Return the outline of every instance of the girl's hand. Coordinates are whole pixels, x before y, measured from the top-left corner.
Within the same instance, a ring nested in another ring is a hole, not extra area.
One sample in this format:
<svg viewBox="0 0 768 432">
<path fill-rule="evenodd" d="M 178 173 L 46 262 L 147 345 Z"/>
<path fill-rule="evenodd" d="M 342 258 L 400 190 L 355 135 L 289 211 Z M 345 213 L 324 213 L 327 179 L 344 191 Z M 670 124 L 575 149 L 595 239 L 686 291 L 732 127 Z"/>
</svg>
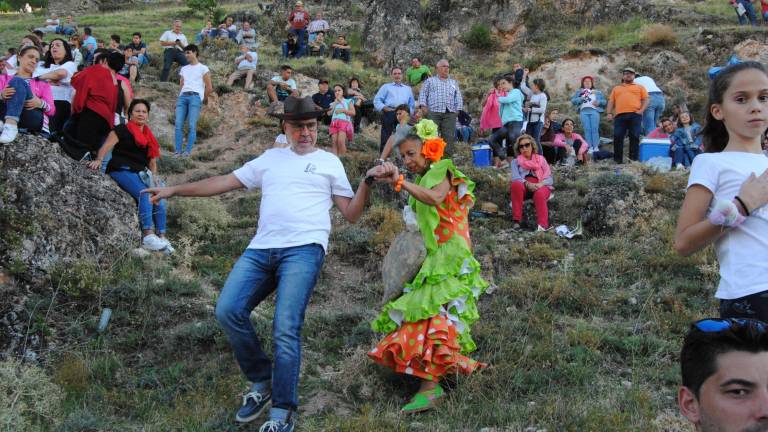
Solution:
<svg viewBox="0 0 768 432">
<path fill-rule="evenodd" d="M 103 161 L 98 159 L 88 163 L 87 166 L 88 168 L 94 170 L 98 170 L 101 168 Z"/>
<path fill-rule="evenodd" d="M 6 100 L 8 99 L 15 94 L 16 90 L 12 87 L 9 86 L 4 89 L 3 90 L 1 94 L 2 94 L 2 98 Z"/>
<path fill-rule="evenodd" d="M 742 185 L 738 195 L 744 202 L 748 206 L 747 210 L 751 213 L 756 210 L 764 206 L 768 201 L 768 169 L 759 176 L 755 176 L 753 172 Z"/>
<path fill-rule="evenodd" d="M 35 96 L 33 98 L 26 101 L 25 101 L 24 105 L 26 109 L 32 109 L 41 108 L 42 106 L 42 100 Z"/>
</svg>

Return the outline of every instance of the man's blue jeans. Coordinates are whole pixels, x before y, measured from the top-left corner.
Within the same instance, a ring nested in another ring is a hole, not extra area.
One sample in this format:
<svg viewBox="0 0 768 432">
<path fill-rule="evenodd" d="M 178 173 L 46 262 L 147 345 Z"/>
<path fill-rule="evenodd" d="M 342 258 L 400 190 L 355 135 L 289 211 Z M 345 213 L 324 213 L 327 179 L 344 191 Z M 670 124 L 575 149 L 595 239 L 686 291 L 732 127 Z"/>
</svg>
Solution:
<svg viewBox="0 0 768 432">
<path fill-rule="evenodd" d="M 165 48 L 163 56 L 163 67 L 161 72 L 160 81 L 168 81 L 170 69 L 173 63 L 174 62 L 178 63 L 179 67 L 187 65 L 188 63 L 185 56 L 183 52 L 179 50 L 174 47 L 170 48 Z"/>
<path fill-rule="evenodd" d="M 694 158 L 702 152 L 698 149 L 692 148 L 688 146 L 681 145 L 677 145 L 673 152 L 673 165 L 681 164 L 686 167 L 690 167 Z"/>
<path fill-rule="evenodd" d="M 199 117 L 202 102 L 198 93 L 189 91 L 182 93 L 177 100 L 175 118 L 175 145 L 176 153 L 182 153 L 182 145 L 184 137 L 183 128 L 185 121 L 189 123 L 186 149 L 183 152 L 188 154 L 191 153 L 193 147 L 196 140 L 196 123 Z"/>
<path fill-rule="evenodd" d="M 473 129 L 469 126 L 465 126 L 457 126 L 456 130 L 455 139 L 457 141 L 463 141 L 469 143 L 473 133 Z"/>
<path fill-rule="evenodd" d="M 138 57 L 139 63 L 139 67 L 143 66 L 144 65 L 148 65 L 149 63 L 149 56 L 146 54 L 139 54 Z"/>
<path fill-rule="evenodd" d="M 614 152 L 614 161 L 619 164 L 623 163 L 623 157 L 624 139 L 629 133 L 629 160 L 638 160 L 639 152 L 639 138 L 641 130 L 643 116 L 633 112 L 617 114 L 614 119 L 614 138 L 613 142 Z"/>
<path fill-rule="evenodd" d="M 600 112 L 592 108 L 582 108 L 579 113 L 581 122 L 584 130 L 584 138 L 586 139 L 590 149 L 597 150 L 599 146 L 599 130 Z"/>
<path fill-rule="evenodd" d="M 141 179 L 138 173 L 130 171 L 126 170 L 113 171 L 109 173 L 110 177 L 124 190 L 130 194 L 137 202 L 140 222 L 142 230 L 149 230 L 154 228 L 157 234 L 161 234 L 166 232 L 166 210 L 163 201 L 153 206 L 151 203 L 149 194 L 140 192 L 148 187 Z"/>
<path fill-rule="evenodd" d="M 306 308 L 324 260 L 325 252 L 321 245 L 314 243 L 295 247 L 268 249 L 247 249 L 236 262 L 225 283 L 216 306 L 216 317 L 228 337 L 239 365 L 245 376 L 259 389 L 268 389 L 271 381 L 272 395 L 271 419 L 284 419 L 290 411 L 295 410 L 298 404 L 297 390 L 300 370 L 301 352 L 301 334 Z M 270 295 L 276 291 L 274 316 L 272 330 L 274 353 L 274 368 L 263 350 L 249 318 L 252 310 Z"/>
<path fill-rule="evenodd" d="M 646 135 L 653 131 L 656 128 L 665 108 L 665 100 L 662 92 L 651 92 L 649 95 L 649 104 L 643 115 L 643 126 L 644 134 Z"/>
<path fill-rule="evenodd" d="M 741 3 L 744 7 L 746 11 L 744 15 L 738 15 L 737 11 L 738 20 L 740 25 L 745 25 L 749 22 L 753 26 L 757 26 L 757 20 L 755 11 L 752 3 L 748 0 L 738 0 L 738 3 Z"/>
<path fill-rule="evenodd" d="M 307 33 L 306 29 L 291 29 L 290 32 L 296 35 L 297 39 L 297 51 L 294 58 L 300 58 L 304 53 L 304 49 L 306 42 Z"/>
<path fill-rule="evenodd" d="M 538 150 L 538 154 L 543 154 L 542 144 L 540 143 L 541 131 L 543 125 L 543 121 L 537 121 L 535 122 L 528 122 L 526 128 L 526 132 L 533 137 L 536 143 Z"/>
</svg>

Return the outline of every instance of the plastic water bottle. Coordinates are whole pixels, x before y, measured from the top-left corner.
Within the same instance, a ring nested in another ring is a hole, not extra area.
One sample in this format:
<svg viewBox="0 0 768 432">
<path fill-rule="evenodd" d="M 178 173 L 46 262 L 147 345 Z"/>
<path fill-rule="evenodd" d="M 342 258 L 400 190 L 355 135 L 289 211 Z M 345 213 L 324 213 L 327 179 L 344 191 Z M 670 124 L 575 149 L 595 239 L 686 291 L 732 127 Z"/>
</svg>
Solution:
<svg viewBox="0 0 768 432">
<path fill-rule="evenodd" d="M 97 330 L 99 333 L 103 333 L 106 329 L 110 320 L 112 312 L 113 311 L 109 308 L 104 308 L 101 315 Z"/>
</svg>

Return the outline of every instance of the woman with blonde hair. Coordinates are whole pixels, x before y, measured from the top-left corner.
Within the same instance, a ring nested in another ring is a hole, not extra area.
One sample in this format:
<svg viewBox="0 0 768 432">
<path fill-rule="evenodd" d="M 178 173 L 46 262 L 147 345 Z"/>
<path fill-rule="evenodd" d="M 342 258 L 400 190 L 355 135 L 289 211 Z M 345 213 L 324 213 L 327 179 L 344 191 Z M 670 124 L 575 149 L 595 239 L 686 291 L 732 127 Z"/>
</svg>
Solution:
<svg viewBox="0 0 768 432">
<path fill-rule="evenodd" d="M 519 229 L 523 214 L 523 203 L 526 198 L 532 198 L 537 216 L 537 231 L 545 231 L 549 228 L 547 203 L 550 197 L 553 186 L 553 180 L 550 168 L 545 158 L 539 154 L 535 140 L 531 135 L 525 134 L 518 137 L 514 146 L 517 157 L 510 162 L 511 175 L 511 182 L 510 189 L 512 213 L 515 229 Z"/>
</svg>

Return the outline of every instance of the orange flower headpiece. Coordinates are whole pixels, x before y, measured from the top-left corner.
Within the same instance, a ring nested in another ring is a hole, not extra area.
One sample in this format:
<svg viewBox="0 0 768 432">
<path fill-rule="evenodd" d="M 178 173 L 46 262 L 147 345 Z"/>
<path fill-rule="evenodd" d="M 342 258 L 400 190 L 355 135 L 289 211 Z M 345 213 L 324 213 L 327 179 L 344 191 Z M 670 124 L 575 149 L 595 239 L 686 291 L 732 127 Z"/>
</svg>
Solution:
<svg viewBox="0 0 768 432">
<path fill-rule="evenodd" d="M 441 138 L 437 137 L 424 140 L 422 147 L 421 154 L 426 158 L 434 162 L 439 161 L 442 157 L 446 146 L 446 142 Z"/>
</svg>

